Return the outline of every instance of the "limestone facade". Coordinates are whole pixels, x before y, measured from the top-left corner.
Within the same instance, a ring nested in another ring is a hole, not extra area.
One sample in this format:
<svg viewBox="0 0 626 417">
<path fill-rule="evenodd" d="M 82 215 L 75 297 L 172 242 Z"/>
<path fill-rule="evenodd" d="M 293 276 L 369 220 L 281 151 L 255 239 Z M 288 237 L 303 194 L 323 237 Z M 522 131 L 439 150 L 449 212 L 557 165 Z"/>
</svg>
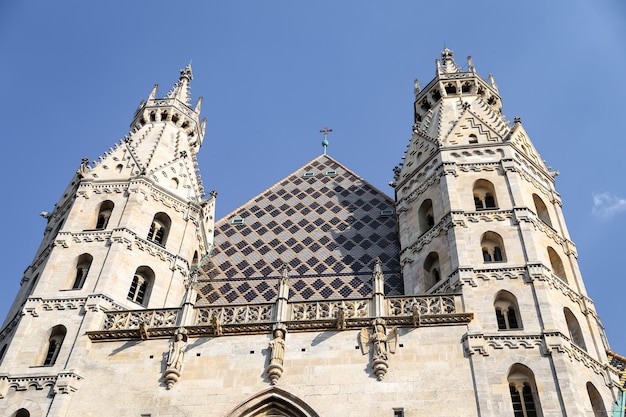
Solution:
<svg viewBox="0 0 626 417">
<path fill-rule="evenodd" d="M 166 98 L 156 98 L 156 86 L 134 115 L 129 134 L 93 164 L 84 160 L 49 219 L 45 235 L 0 333 L 0 414 L 10 416 L 280 416 L 604 416 L 621 397 L 619 371 L 607 361 L 607 339 L 578 269 L 576 248 L 568 235 L 552 173 L 541 159 L 517 117 L 511 125 L 501 114 L 502 101 L 493 77 L 479 77 L 470 57 L 466 72 L 456 64 L 451 50 L 443 50 L 435 78 L 422 89 L 416 80 L 414 131 L 401 164 L 394 169 L 395 200 L 388 197 L 327 154 L 318 157 L 219 221 L 214 220 L 216 193 L 206 194 L 197 171 L 196 155 L 204 138 L 204 121 L 200 120 L 201 100 L 192 108 L 190 101 L 191 66 L 185 68 Z"/>
</svg>

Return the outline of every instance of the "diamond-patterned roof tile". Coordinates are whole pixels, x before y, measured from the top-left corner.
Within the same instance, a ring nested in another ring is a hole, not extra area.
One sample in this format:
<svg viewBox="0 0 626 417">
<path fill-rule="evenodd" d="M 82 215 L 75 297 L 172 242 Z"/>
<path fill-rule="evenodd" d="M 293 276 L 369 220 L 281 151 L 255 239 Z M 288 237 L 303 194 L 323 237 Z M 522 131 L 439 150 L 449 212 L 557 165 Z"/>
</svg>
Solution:
<svg viewBox="0 0 626 417">
<path fill-rule="evenodd" d="M 400 270 L 396 220 L 394 216 L 380 217 L 380 210 L 394 208 L 393 200 L 327 155 L 321 155 L 217 222 L 215 228 L 214 250 L 210 261 L 205 265 L 199 285 L 203 296 L 199 301 L 215 304 L 238 304 L 275 301 L 278 280 L 281 266 L 287 262 L 290 266 L 290 297 L 292 301 L 334 299 L 352 297 L 360 298 L 370 296 L 372 291 L 371 278 L 374 258 L 382 260 L 385 279 L 385 290 L 388 295 L 402 295 L 404 290 Z M 244 225 L 230 225 L 230 218 L 244 218 Z M 315 177 L 301 178 L 304 172 L 315 172 Z M 336 171 L 336 176 L 325 175 L 326 171 Z"/>
</svg>

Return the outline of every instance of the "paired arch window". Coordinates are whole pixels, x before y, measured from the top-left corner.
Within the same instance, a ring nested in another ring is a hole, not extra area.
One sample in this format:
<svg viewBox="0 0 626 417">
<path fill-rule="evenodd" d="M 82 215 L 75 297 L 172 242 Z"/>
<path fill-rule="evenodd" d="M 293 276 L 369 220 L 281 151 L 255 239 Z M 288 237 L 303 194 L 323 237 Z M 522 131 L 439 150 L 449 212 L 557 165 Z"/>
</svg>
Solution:
<svg viewBox="0 0 626 417">
<path fill-rule="evenodd" d="M 434 226 L 434 221 L 432 199 L 427 199 L 422 202 L 418 211 L 419 224 L 420 228 L 420 233 L 424 233 L 428 230 Z"/>
<path fill-rule="evenodd" d="M 564 306 L 564 314 L 568 329 L 571 341 L 580 348 L 587 351 L 586 345 L 584 339 L 582 331 L 578 321 L 572 311 L 568 308 Z"/>
<path fill-rule="evenodd" d="M 110 200 L 106 200 L 100 204 L 96 225 L 95 229 L 100 230 L 106 229 L 107 226 L 114 207 L 114 203 Z"/>
<path fill-rule="evenodd" d="M 547 249 L 552 270 L 553 273 L 564 282 L 567 282 L 567 278 L 562 260 L 555 250 L 551 247 L 548 247 Z"/>
<path fill-rule="evenodd" d="M 134 275 L 128 292 L 127 299 L 143 306 L 147 306 L 150 293 L 154 279 L 154 273 L 150 267 L 143 266 L 138 268 Z"/>
<path fill-rule="evenodd" d="M 608 414 L 605 407 L 600 394 L 593 384 L 591 382 L 587 382 L 586 386 L 591 405 L 594 417 L 604 417 L 608 416 Z"/>
<path fill-rule="evenodd" d="M 552 225 L 548 211 L 547 207 L 541 198 L 537 194 L 533 194 L 533 200 L 535 207 L 536 213 L 540 220 L 552 227 Z"/>
<path fill-rule="evenodd" d="M 67 331 L 64 325 L 57 325 L 52 328 L 50 334 L 46 355 L 43 362 L 43 366 L 51 366 L 55 364 L 57 358 Z"/>
<path fill-rule="evenodd" d="M 441 272 L 440 268 L 439 257 L 436 252 L 431 252 L 426 258 L 424 263 L 424 267 L 425 285 L 427 289 L 431 287 L 441 280 Z"/>
<path fill-rule="evenodd" d="M 503 241 L 500 235 L 494 232 L 489 231 L 483 234 L 481 238 L 481 248 L 484 262 L 502 262 L 506 261 L 506 257 L 504 249 Z"/>
<path fill-rule="evenodd" d="M 171 220 L 169 216 L 162 212 L 158 212 L 154 217 L 148 234 L 147 239 L 160 245 L 164 246 L 166 242 L 171 224 Z"/>
<path fill-rule="evenodd" d="M 477 211 L 480 210 L 497 209 L 497 203 L 496 199 L 495 188 L 493 184 L 489 181 L 484 179 L 480 179 L 475 182 L 473 188 L 474 203 Z"/>
<path fill-rule="evenodd" d="M 513 365 L 510 370 L 508 376 L 509 390 L 515 417 L 541 417 L 540 405 L 535 382 L 534 375 L 528 367 L 518 363 Z"/>
<path fill-rule="evenodd" d="M 499 330 L 519 329 L 522 328 L 521 321 L 520 312 L 516 297 L 512 293 L 502 290 L 497 293 L 494 305 L 498 327 Z"/>
<path fill-rule="evenodd" d="M 72 289 L 81 289 L 84 284 L 92 262 L 93 258 L 90 254 L 84 253 L 78 257 L 76 269 L 76 274 Z"/>
</svg>

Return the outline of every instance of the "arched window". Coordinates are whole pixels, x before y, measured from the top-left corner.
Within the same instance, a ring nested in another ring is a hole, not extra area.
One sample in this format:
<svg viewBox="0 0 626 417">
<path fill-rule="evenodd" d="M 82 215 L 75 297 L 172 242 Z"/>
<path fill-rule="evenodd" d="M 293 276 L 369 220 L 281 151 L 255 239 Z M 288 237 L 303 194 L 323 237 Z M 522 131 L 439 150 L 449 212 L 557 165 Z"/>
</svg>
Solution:
<svg viewBox="0 0 626 417">
<path fill-rule="evenodd" d="M 75 279 L 73 284 L 72 289 L 81 289 L 83 286 L 91 265 L 93 258 L 90 254 L 84 253 L 78 257 L 76 271 Z"/>
<path fill-rule="evenodd" d="M 516 297 L 512 293 L 502 290 L 497 293 L 495 300 L 494 305 L 498 327 L 499 330 L 519 329 L 522 327 L 521 324 L 520 312 Z"/>
<path fill-rule="evenodd" d="M 591 408 L 593 412 L 594 417 L 604 417 L 608 416 L 608 415 L 600 394 L 593 384 L 591 382 L 587 382 L 586 386 L 591 405 Z"/>
<path fill-rule="evenodd" d="M 435 252 L 431 252 L 426 258 L 424 262 L 424 267 L 425 287 L 429 288 L 431 287 L 441 280 L 441 273 L 438 254 Z"/>
<path fill-rule="evenodd" d="M 57 325 L 52 328 L 50 334 L 46 355 L 43 362 L 43 366 L 51 366 L 55 363 L 61 348 L 64 339 L 67 331 L 64 325 Z"/>
<path fill-rule="evenodd" d="M 509 372 L 508 381 L 514 415 L 516 417 L 537 417 L 542 415 L 533 372 L 527 367 L 519 363 L 513 365 Z"/>
<path fill-rule="evenodd" d="M 427 199 L 422 202 L 418 211 L 418 215 L 420 228 L 421 235 L 434 226 L 434 221 L 432 201 L 431 199 Z"/>
<path fill-rule="evenodd" d="M 497 203 L 494 185 L 489 181 L 484 179 L 480 179 L 474 182 L 473 190 L 474 202 L 476 210 L 497 209 Z"/>
<path fill-rule="evenodd" d="M 483 234 L 481 238 L 481 248 L 484 262 L 502 262 L 506 261 L 506 257 L 502 238 L 499 234 L 490 231 Z"/>
<path fill-rule="evenodd" d="M 176 179 L 175 177 L 171 179 L 171 187 L 174 189 L 178 189 L 179 185 L 179 181 L 177 177 Z"/>
<path fill-rule="evenodd" d="M 99 208 L 97 220 L 95 229 L 99 230 L 106 229 L 107 226 L 114 207 L 114 203 L 110 200 L 106 200 L 100 204 L 100 208 Z"/>
<path fill-rule="evenodd" d="M 566 320 L 569 333 L 571 341 L 580 348 L 587 351 L 586 345 L 584 339 L 581 328 L 578 321 L 572 311 L 568 308 L 564 306 L 564 315 Z"/>
<path fill-rule="evenodd" d="M 23 408 L 22 408 L 18 410 L 13 414 L 12 413 L 12 417 L 30 417 L 30 413 L 27 409 Z"/>
<path fill-rule="evenodd" d="M 563 263 L 560 257 L 557 253 L 552 247 L 548 247 L 547 249 L 552 270 L 553 274 L 565 282 L 567 282 L 567 278 L 563 264 Z"/>
<path fill-rule="evenodd" d="M 111 218 L 111 214 L 115 205 L 111 200 L 107 200 L 100 203 L 100 208 L 98 211 L 98 218 L 96 221 L 96 229 L 99 230 L 105 229 L 109 223 L 109 218 Z"/>
<path fill-rule="evenodd" d="M 468 142 L 471 144 L 473 144 L 478 143 L 478 139 L 476 135 L 474 134 L 470 134 L 468 138 Z"/>
<path fill-rule="evenodd" d="M 552 227 L 551 221 L 549 215 L 548 210 L 542 199 L 536 194 L 533 194 L 533 199 L 536 211 L 536 213 L 540 220 Z"/>
<path fill-rule="evenodd" d="M 154 273 L 150 267 L 143 266 L 138 268 L 134 275 L 128 292 L 127 299 L 144 306 L 147 306 L 153 282 L 154 282 Z"/>
<path fill-rule="evenodd" d="M 159 212 L 154 216 L 148 235 L 147 239 L 160 245 L 165 247 L 165 245 L 171 224 L 171 221 L 168 215 L 162 212 Z"/>
</svg>

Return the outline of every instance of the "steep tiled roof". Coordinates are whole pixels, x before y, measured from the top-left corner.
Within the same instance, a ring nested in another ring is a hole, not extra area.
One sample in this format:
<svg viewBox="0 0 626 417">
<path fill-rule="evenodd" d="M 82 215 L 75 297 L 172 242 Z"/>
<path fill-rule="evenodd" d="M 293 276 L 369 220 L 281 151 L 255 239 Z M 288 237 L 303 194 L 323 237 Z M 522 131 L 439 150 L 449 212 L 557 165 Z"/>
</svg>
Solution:
<svg viewBox="0 0 626 417">
<path fill-rule="evenodd" d="M 199 284 L 201 295 L 198 303 L 234 304 L 273 302 L 277 295 L 277 287 L 283 263 L 288 263 L 290 270 L 290 300 L 313 300 L 369 297 L 372 291 L 371 279 L 374 259 L 378 257 L 381 261 L 386 281 L 385 290 L 388 295 L 400 295 L 404 292 L 399 263 L 396 216 L 381 211 L 394 209 L 393 200 L 327 155 L 321 155 L 217 222 L 215 228 L 214 248 L 210 261 L 204 265 Z"/>
</svg>

